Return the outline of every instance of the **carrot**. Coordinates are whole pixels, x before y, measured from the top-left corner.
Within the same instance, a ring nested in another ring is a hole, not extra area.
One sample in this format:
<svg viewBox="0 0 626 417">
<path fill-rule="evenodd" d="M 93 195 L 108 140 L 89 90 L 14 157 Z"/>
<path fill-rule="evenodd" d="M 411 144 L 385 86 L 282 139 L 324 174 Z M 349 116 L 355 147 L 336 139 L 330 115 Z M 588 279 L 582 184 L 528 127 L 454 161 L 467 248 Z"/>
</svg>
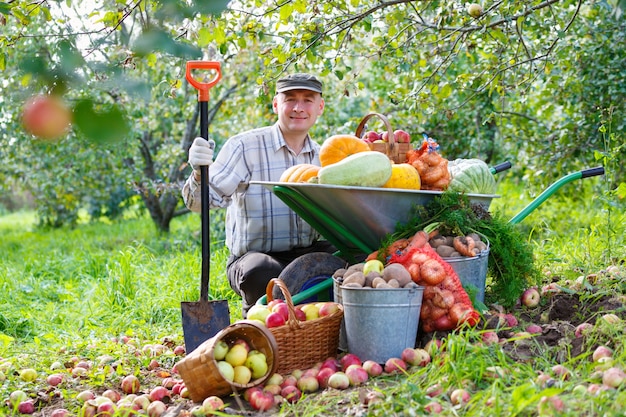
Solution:
<svg viewBox="0 0 626 417">
<path fill-rule="evenodd" d="M 366 257 L 365 262 L 372 260 L 378 259 L 378 255 L 379 251 L 375 251 L 371 253 Z"/>
</svg>

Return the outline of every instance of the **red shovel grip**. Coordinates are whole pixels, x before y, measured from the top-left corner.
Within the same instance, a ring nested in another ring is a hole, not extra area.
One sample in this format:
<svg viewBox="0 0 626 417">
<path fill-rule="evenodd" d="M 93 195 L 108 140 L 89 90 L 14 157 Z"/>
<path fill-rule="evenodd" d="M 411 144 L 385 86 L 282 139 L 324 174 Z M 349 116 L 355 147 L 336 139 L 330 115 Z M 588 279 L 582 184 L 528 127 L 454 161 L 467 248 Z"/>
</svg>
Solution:
<svg viewBox="0 0 626 417">
<path fill-rule="evenodd" d="M 209 89 L 217 83 L 221 78 L 221 67 L 219 62 L 211 61 L 204 61 L 199 60 L 195 61 L 188 61 L 186 64 L 186 79 L 192 86 L 198 90 L 198 101 L 209 102 Z M 213 78 L 207 82 L 200 82 L 192 76 L 192 70 L 213 70 L 214 72 Z"/>
</svg>

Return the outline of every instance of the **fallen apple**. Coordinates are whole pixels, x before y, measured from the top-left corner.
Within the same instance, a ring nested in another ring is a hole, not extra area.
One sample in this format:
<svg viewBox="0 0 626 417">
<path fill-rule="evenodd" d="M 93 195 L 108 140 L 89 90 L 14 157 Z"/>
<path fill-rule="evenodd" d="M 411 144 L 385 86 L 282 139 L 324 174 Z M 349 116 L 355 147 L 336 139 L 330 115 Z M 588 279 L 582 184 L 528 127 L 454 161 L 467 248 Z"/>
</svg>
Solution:
<svg viewBox="0 0 626 417">
<path fill-rule="evenodd" d="M 603 372 L 602 378 L 603 385 L 613 388 L 617 388 L 621 386 L 626 378 L 626 375 L 622 369 L 616 367 L 612 367 Z"/>
<path fill-rule="evenodd" d="M 302 395 L 300 389 L 295 386 L 291 385 L 290 385 L 283 387 L 280 394 L 287 402 L 292 403 L 299 401 Z"/>
<path fill-rule="evenodd" d="M 341 390 L 346 389 L 350 386 L 350 381 L 348 377 L 345 373 L 341 371 L 337 371 L 329 377 L 328 382 L 328 387 Z"/>
<path fill-rule="evenodd" d="M 21 379 L 26 382 L 31 382 L 37 379 L 38 375 L 37 371 L 34 369 L 30 368 L 26 368 L 26 369 L 21 370 L 19 374 L 20 379 Z"/>
<path fill-rule="evenodd" d="M 382 365 L 372 360 L 367 360 L 362 364 L 363 369 L 365 369 L 369 376 L 373 377 L 381 375 L 383 373 L 383 369 Z"/>
<path fill-rule="evenodd" d="M 316 377 L 308 375 L 304 375 L 298 379 L 297 384 L 297 388 L 303 393 L 311 393 L 316 392 L 319 388 L 319 383 Z"/>
<path fill-rule="evenodd" d="M 316 377 L 318 381 L 319 387 L 323 389 L 327 387 L 328 387 L 328 381 L 331 375 L 333 375 L 336 371 L 330 368 L 326 367 L 325 368 L 321 368 Z"/>
<path fill-rule="evenodd" d="M 407 367 L 407 365 L 402 359 L 398 358 L 393 358 L 393 357 L 388 359 L 385 363 L 384 367 L 384 371 L 387 373 L 395 373 L 399 372 L 406 371 Z"/>
<path fill-rule="evenodd" d="M 522 294 L 520 298 L 521 304 L 527 307 L 532 308 L 536 307 L 539 303 L 541 298 L 539 291 L 536 287 L 530 287 L 525 290 Z"/>
<path fill-rule="evenodd" d="M 146 411 L 149 417 L 160 417 L 164 414 L 167 409 L 167 408 L 166 404 L 161 401 L 158 400 L 156 401 L 151 402 Z"/>
<path fill-rule="evenodd" d="M 212 395 L 203 400 L 202 404 L 202 408 L 205 413 L 209 414 L 214 411 L 219 411 L 224 409 L 225 405 L 222 399 L 218 396 Z"/>
<path fill-rule="evenodd" d="M 255 391 L 251 393 L 250 397 L 249 402 L 252 407 L 253 408 L 258 411 L 266 411 L 271 409 L 275 405 L 274 399 L 274 395 L 268 392 L 264 392 L 263 390 L 258 390 L 260 391 Z"/>
<path fill-rule="evenodd" d="M 56 374 L 52 374 L 47 377 L 46 380 L 51 386 L 57 386 L 63 382 L 63 374 L 54 373 Z"/>
<path fill-rule="evenodd" d="M 470 399 L 470 395 L 468 391 L 464 389 L 460 388 L 456 388 L 458 389 L 454 389 L 450 395 L 450 402 L 454 405 L 462 405 L 467 403 Z"/>
<path fill-rule="evenodd" d="M 18 408 L 18 412 L 22 414 L 33 414 L 35 410 L 34 400 L 29 399 L 19 403 Z"/>
<path fill-rule="evenodd" d="M 356 355 L 352 353 L 347 353 L 339 359 L 341 367 L 344 371 L 351 365 L 355 364 L 360 365 L 362 365 L 362 362 L 360 358 Z"/>
<path fill-rule="evenodd" d="M 368 380 L 369 376 L 368 372 L 360 365 L 354 364 L 348 367 L 345 371 L 345 373 L 348 377 L 351 386 L 356 386 L 360 385 L 364 383 Z"/>
<path fill-rule="evenodd" d="M 601 358 L 606 358 L 604 357 L 612 358 L 613 354 L 613 351 L 609 348 L 605 346 L 601 345 L 594 350 L 592 357 L 594 362 L 598 362 Z"/>
<path fill-rule="evenodd" d="M 127 375 L 122 379 L 121 384 L 121 388 L 124 393 L 129 394 L 137 393 L 139 391 L 140 387 L 140 382 L 138 378 L 134 375 Z"/>
</svg>

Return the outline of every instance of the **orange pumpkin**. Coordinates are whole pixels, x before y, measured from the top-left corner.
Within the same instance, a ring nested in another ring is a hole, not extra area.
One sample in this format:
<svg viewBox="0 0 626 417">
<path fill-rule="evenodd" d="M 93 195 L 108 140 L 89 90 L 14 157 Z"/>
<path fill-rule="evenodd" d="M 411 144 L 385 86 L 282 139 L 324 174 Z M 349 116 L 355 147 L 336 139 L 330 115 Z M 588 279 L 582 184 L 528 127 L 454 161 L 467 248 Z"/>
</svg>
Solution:
<svg viewBox="0 0 626 417">
<path fill-rule="evenodd" d="M 302 164 L 294 165 L 283 172 L 281 176 L 279 181 L 284 182 L 308 182 L 311 178 L 316 176 L 320 168 L 319 166 L 311 164 L 304 163 Z"/>
<path fill-rule="evenodd" d="M 322 167 L 324 167 L 340 161 L 349 156 L 361 152 L 370 151 L 369 145 L 364 141 L 354 135 L 334 135 L 325 140 L 321 146 L 320 151 L 320 162 Z"/>
</svg>

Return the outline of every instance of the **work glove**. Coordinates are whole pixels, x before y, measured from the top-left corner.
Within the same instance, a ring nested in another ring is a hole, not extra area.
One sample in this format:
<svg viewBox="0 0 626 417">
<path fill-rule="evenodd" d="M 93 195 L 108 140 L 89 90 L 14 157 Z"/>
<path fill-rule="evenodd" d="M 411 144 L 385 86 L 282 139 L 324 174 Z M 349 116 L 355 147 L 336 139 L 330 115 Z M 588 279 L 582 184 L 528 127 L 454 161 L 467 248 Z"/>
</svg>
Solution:
<svg viewBox="0 0 626 417">
<path fill-rule="evenodd" d="M 188 161 L 194 170 L 199 172 L 201 166 L 210 166 L 213 161 L 215 142 L 212 140 L 207 140 L 201 137 L 194 138 L 194 140 L 189 150 L 189 159 Z"/>
</svg>

